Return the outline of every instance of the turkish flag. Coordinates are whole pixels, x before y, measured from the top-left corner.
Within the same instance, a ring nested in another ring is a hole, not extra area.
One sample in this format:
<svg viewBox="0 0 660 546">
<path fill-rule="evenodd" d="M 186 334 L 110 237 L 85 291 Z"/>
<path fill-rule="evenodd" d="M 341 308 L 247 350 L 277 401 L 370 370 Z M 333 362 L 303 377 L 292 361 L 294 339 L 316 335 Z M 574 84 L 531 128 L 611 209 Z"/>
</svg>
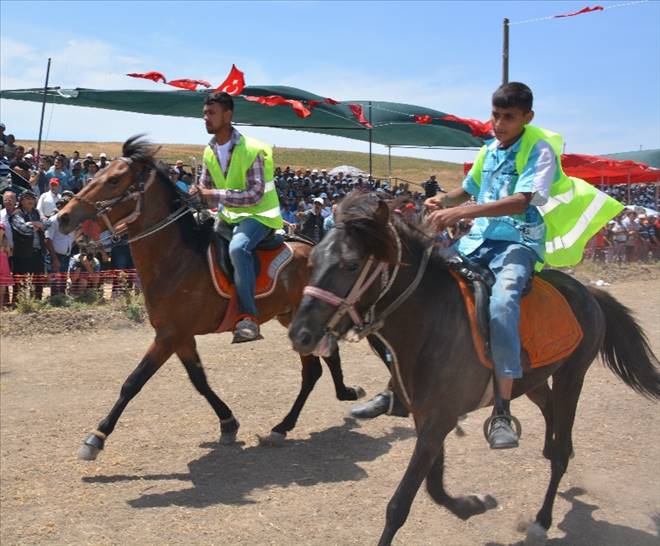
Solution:
<svg viewBox="0 0 660 546">
<path fill-rule="evenodd" d="M 168 85 L 193 91 L 195 91 L 199 85 L 206 87 L 211 87 L 210 83 L 204 80 L 182 79 L 178 79 L 167 82 Z"/>
<path fill-rule="evenodd" d="M 452 115 L 446 115 L 438 119 L 459 123 L 465 125 L 466 125 L 471 129 L 471 133 L 473 136 L 490 138 L 493 136 L 492 131 L 492 125 L 490 121 L 486 122 L 482 122 L 478 120 L 467 118 L 462 118 Z"/>
<path fill-rule="evenodd" d="M 331 98 L 324 98 L 324 102 L 331 105 L 336 105 L 341 103 Z"/>
<path fill-rule="evenodd" d="M 225 81 L 213 91 L 218 92 L 225 92 L 231 95 L 239 95 L 243 90 L 245 86 L 244 73 L 237 69 L 234 63 L 230 72 Z"/>
<path fill-rule="evenodd" d="M 600 6 L 595 6 L 593 7 L 586 7 L 576 12 L 567 13 L 565 14 L 561 14 L 553 16 L 555 18 L 560 18 L 569 17 L 596 11 L 600 11 L 604 10 L 604 7 Z"/>
<path fill-rule="evenodd" d="M 431 124 L 432 122 L 432 117 L 429 115 L 414 115 L 415 122 L 419 124 Z"/>
<path fill-rule="evenodd" d="M 362 106 L 355 104 L 348 104 L 349 107 L 353 113 L 355 117 L 361 124 L 370 129 L 374 127 L 370 123 L 364 116 Z"/>
<path fill-rule="evenodd" d="M 311 110 L 312 110 L 322 101 L 314 100 L 308 100 L 307 103 L 307 107 Z"/>
<path fill-rule="evenodd" d="M 126 76 L 137 78 L 148 79 L 157 82 L 162 80 L 164 84 L 167 81 L 164 75 L 157 71 L 151 71 L 144 73 L 130 73 Z"/>
<path fill-rule="evenodd" d="M 305 118 L 311 115 L 311 111 L 303 105 L 302 101 L 291 99 L 287 99 L 281 96 L 274 95 L 268 96 L 249 96 L 243 95 L 244 99 L 251 102 L 256 102 L 269 107 L 280 105 L 290 105 L 298 117 Z"/>
</svg>

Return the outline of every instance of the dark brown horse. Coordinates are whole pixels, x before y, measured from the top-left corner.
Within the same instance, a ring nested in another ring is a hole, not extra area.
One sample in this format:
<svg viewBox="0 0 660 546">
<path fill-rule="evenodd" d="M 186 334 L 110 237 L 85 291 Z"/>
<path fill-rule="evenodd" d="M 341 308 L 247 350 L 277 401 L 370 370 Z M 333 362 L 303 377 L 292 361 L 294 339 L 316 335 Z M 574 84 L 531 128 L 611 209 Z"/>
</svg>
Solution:
<svg viewBox="0 0 660 546">
<path fill-rule="evenodd" d="M 463 520 L 497 506 L 492 496 L 450 496 L 443 486 L 444 438 L 456 425 L 459 416 L 479 408 L 492 373 L 480 363 L 472 341 L 467 313 L 457 284 L 442 257 L 432 254 L 427 266 L 422 265 L 432 238 L 425 234 L 425 225 L 390 214 L 388 206 L 376 196 L 352 193 L 340 206 L 337 225 L 312 252 L 313 275 L 289 332 L 294 348 L 304 354 L 323 352 L 335 345 L 335 338 L 355 331 L 354 321 L 365 323 L 357 329 L 362 335 L 378 336 L 380 346 L 389 348 L 394 391 L 413 414 L 418 439 L 407 470 L 386 510 L 386 522 L 379 544 L 389 546 L 397 530 L 404 524 L 414 497 L 424 479 L 431 498 Z M 526 394 L 541 410 L 547 424 L 543 454 L 551 463 L 551 479 L 541 508 L 528 532 L 528 542 L 539 536 L 542 540 L 551 524 L 553 502 L 573 449 L 572 431 L 578 400 L 587 370 L 599 351 L 608 367 L 630 387 L 651 398 L 660 398 L 658 361 L 629 310 L 603 291 L 586 288 L 567 274 L 550 270 L 541 275 L 566 297 L 585 335 L 569 358 L 525 373 L 523 378 L 514 382 L 514 398 Z M 381 284 L 377 279 L 369 286 L 368 278 L 378 266 L 393 271 L 397 261 L 401 266 L 393 283 Z"/>
<path fill-rule="evenodd" d="M 148 315 L 156 334 L 154 341 L 137 367 L 124 382 L 118 399 L 111 411 L 86 440 L 79 454 L 83 459 L 94 459 L 113 430 L 124 408 L 169 357 L 175 353 L 184 365 L 193 385 L 207 400 L 220 420 L 220 443 L 233 443 L 240 425 L 229 408 L 210 387 L 196 349 L 195 336 L 216 331 L 224 316 L 229 301 L 216 294 L 205 255 L 210 236 L 208 231 L 197 229 L 191 211 L 186 204 L 186 196 L 177 192 L 163 167 L 153 160 L 156 149 L 136 136 L 124 143 L 122 158 L 113 161 L 92 180 L 59 214 L 59 225 L 63 231 L 70 232 L 86 220 L 107 217 L 111 224 L 127 223 L 133 257 L 142 286 Z M 272 294 L 259 300 L 259 320 L 262 324 L 274 318 L 287 327 L 302 297 L 302 290 L 309 278 L 308 257 L 312 246 L 293 241 L 294 257 L 279 275 L 277 284 Z M 290 412 L 274 427 L 266 440 L 270 443 L 280 443 L 294 426 L 309 394 L 323 371 L 318 357 L 301 355 L 303 384 Z M 345 387 L 338 352 L 334 352 L 326 361 L 332 374 L 338 400 L 355 400 L 364 394 L 361 388 Z"/>
</svg>

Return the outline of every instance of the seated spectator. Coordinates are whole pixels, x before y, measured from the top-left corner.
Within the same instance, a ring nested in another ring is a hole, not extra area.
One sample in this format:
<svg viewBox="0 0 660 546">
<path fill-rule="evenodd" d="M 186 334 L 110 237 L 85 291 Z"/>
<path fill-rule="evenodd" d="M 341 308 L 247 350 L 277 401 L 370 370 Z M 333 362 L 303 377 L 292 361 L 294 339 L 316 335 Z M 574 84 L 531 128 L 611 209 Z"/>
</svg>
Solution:
<svg viewBox="0 0 660 546">
<path fill-rule="evenodd" d="M 89 290 L 98 290 L 100 283 L 100 277 L 101 265 L 99 260 L 95 256 L 93 252 L 85 251 L 81 248 L 81 252 L 76 254 L 71 257 L 69 264 L 70 296 L 78 296 Z"/>
</svg>

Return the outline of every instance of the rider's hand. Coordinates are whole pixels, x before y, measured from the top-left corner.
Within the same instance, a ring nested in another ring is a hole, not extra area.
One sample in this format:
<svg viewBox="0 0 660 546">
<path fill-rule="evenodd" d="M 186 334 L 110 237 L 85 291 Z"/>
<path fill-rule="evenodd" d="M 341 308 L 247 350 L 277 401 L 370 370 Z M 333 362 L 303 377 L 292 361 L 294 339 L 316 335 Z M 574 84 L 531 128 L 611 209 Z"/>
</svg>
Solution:
<svg viewBox="0 0 660 546">
<path fill-rule="evenodd" d="M 445 195 L 436 195 L 438 196 L 431 197 L 425 200 L 424 205 L 430 212 L 444 208 L 444 203 Z"/>
<path fill-rule="evenodd" d="M 460 221 L 465 216 L 465 212 L 463 207 L 456 207 L 452 208 L 435 210 L 427 216 L 429 222 L 436 226 L 437 229 L 440 230 L 453 225 Z"/>
</svg>

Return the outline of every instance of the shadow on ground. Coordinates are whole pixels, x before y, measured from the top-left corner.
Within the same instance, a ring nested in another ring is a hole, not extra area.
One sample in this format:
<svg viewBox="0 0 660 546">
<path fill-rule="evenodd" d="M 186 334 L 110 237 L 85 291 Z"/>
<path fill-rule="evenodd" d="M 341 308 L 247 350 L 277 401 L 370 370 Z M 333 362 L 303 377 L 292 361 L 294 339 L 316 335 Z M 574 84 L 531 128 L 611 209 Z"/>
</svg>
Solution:
<svg viewBox="0 0 660 546">
<path fill-rule="evenodd" d="M 395 427 L 382 437 L 375 437 L 356 431 L 360 427 L 353 419 L 345 418 L 344 424 L 321 432 L 311 433 L 308 440 L 288 440 L 283 448 L 252 446 L 245 449 L 241 443 L 230 446 L 221 446 L 216 443 L 208 443 L 201 446 L 211 448 L 210 452 L 189 463 L 189 474 L 180 473 L 149 475 L 102 475 L 86 477 L 82 481 L 89 483 L 112 483 L 142 480 L 180 480 L 193 482 L 191 488 L 154 494 L 146 494 L 127 502 L 134 508 L 146 508 L 172 506 L 203 507 L 219 504 L 251 504 L 256 502 L 248 498 L 251 492 L 274 487 L 286 487 L 290 485 L 309 486 L 318 484 L 362 480 L 368 476 L 358 463 L 372 461 L 389 451 L 394 442 L 414 436 L 414 429 L 407 427 Z"/>
<path fill-rule="evenodd" d="M 600 506 L 581 501 L 577 497 L 587 493 L 583 488 L 574 487 L 558 495 L 572 503 L 571 509 L 556 527 L 565 533 L 565 538 L 550 539 L 546 542 L 547 546 L 648 546 L 658 546 L 660 542 L 660 514 L 649 515 L 656 525 L 656 533 L 654 534 L 618 524 L 612 524 L 602 520 L 594 519 L 593 514 Z M 506 546 L 500 543 L 489 542 L 485 546 Z M 522 546 L 522 541 L 509 546 Z"/>
</svg>

